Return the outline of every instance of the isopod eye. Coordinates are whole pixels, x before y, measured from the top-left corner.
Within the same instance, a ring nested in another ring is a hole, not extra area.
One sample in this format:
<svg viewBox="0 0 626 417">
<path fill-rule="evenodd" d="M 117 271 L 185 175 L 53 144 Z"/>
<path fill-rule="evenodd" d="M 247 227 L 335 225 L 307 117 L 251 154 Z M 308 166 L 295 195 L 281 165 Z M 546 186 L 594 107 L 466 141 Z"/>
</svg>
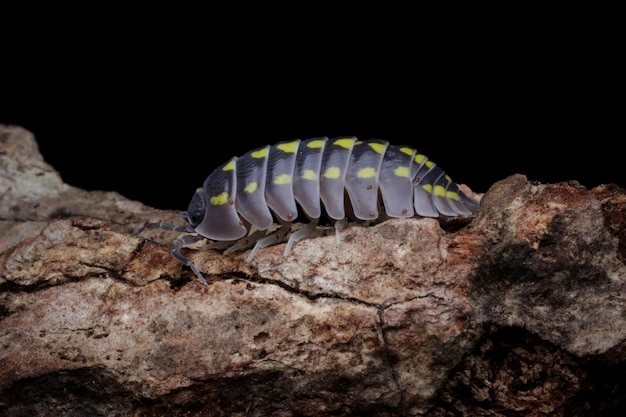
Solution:
<svg viewBox="0 0 626 417">
<path fill-rule="evenodd" d="M 189 205 L 185 216 L 190 225 L 194 227 L 201 223 L 204 217 L 206 209 L 206 204 L 203 195 L 202 189 L 198 189 L 194 195 Z"/>
</svg>

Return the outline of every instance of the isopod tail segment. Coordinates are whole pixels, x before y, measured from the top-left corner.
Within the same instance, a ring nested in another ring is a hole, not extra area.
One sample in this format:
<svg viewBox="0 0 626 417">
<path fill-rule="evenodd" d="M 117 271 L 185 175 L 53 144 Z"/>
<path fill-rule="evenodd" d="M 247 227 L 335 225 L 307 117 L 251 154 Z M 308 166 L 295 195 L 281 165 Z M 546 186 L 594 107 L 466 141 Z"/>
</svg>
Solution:
<svg viewBox="0 0 626 417">
<path fill-rule="evenodd" d="M 173 257 L 191 268 L 202 283 L 206 281 L 193 262 L 179 252 L 183 247 L 205 238 L 213 241 L 212 247 L 219 247 L 221 241 L 230 243 L 224 254 L 253 247 L 246 261 L 251 261 L 259 249 L 279 243 L 289 236 L 284 252 L 285 257 L 296 242 L 314 235 L 323 209 L 335 226 L 337 241 L 348 219 L 370 222 L 387 218 L 472 216 L 479 209 L 479 202 L 465 195 L 441 168 L 411 147 L 390 144 L 386 141 L 377 139 L 359 140 L 355 137 L 317 138 L 287 141 L 254 149 L 239 157 L 234 157 L 213 171 L 196 191 L 186 212 L 181 213 L 188 225 L 178 226 L 162 222 L 146 224 L 138 233 L 146 227 L 193 233 L 178 240 L 171 251 Z M 298 216 L 298 206 L 310 220 L 309 224 L 290 235 L 291 226 Z M 274 223 L 280 224 L 276 231 L 266 234 Z"/>
</svg>

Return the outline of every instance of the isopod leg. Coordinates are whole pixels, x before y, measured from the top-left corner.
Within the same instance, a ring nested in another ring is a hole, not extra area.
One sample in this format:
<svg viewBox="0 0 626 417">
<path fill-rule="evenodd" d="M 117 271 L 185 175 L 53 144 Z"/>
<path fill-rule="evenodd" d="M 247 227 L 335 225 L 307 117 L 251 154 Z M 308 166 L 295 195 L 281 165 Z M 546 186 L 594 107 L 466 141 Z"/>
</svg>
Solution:
<svg viewBox="0 0 626 417">
<path fill-rule="evenodd" d="M 336 243 L 338 246 L 341 242 L 341 234 L 343 230 L 347 225 L 348 220 L 346 218 L 339 220 L 334 223 L 335 235 L 336 239 Z"/>
<path fill-rule="evenodd" d="M 319 219 L 312 219 L 310 223 L 307 224 L 300 229 L 291 234 L 286 245 L 284 252 L 285 258 L 289 253 L 293 245 L 299 241 L 313 236 L 315 235 L 316 229 Z"/>
<path fill-rule="evenodd" d="M 246 259 L 246 262 L 251 262 L 251 261 L 260 249 L 282 242 L 287 234 L 291 229 L 291 223 L 283 221 L 279 219 L 280 227 L 274 232 L 263 238 L 258 240 L 250 253 Z"/>
<path fill-rule="evenodd" d="M 232 242 L 228 242 L 230 246 L 222 253 L 225 255 L 250 248 L 254 246 L 258 240 L 262 239 L 266 232 L 265 230 L 257 230 L 252 233 L 246 237 L 239 240 L 232 244 Z"/>
<path fill-rule="evenodd" d="M 192 244 L 205 238 L 200 235 L 185 235 L 175 243 L 171 251 L 172 256 L 180 262 L 190 268 L 198 278 L 203 285 L 208 285 L 205 279 L 191 259 L 184 256 L 179 252 L 185 245 Z"/>
</svg>

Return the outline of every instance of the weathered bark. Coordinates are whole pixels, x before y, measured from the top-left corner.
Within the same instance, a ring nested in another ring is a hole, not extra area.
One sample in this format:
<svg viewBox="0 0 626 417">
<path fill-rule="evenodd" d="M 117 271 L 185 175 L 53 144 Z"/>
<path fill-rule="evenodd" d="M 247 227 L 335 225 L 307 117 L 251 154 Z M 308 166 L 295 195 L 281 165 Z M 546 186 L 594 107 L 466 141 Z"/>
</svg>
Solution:
<svg viewBox="0 0 626 417">
<path fill-rule="evenodd" d="M 433 219 L 393 219 L 371 227 L 350 227 L 343 232 L 343 242 L 337 246 L 332 235 L 298 242 L 288 257 L 282 257 L 283 245 L 263 249 L 251 263 L 245 263 L 245 253 L 226 256 L 211 250 L 185 250 L 209 280 L 209 286 L 201 285 L 190 270 L 169 257 L 169 248 L 177 233 L 151 229 L 139 236 L 131 236 L 145 220 L 179 222 L 178 214 L 152 209 L 114 193 L 88 192 L 64 184 L 54 169 L 44 162 L 30 133 L 18 127 L 0 126 L 0 414 L 5 415 L 69 415 L 146 416 L 151 415 L 274 416 L 603 416 L 624 411 L 624 374 L 626 329 L 626 191 L 611 184 L 589 190 L 576 183 L 533 184 L 519 174 L 495 184 L 483 198 L 479 215 L 470 223 L 441 224 Z"/>
</svg>

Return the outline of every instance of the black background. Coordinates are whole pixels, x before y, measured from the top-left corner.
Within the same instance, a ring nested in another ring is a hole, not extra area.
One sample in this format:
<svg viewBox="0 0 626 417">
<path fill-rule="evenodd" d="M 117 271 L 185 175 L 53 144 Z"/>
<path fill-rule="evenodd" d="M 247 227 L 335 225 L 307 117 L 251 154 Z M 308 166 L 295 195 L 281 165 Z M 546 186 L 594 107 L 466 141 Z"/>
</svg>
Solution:
<svg viewBox="0 0 626 417">
<path fill-rule="evenodd" d="M 194 191 L 214 168 L 231 157 L 263 145 L 296 138 L 351 135 L 364 139 L 374 137 L 414 147 L 440 165 L 456 182 L 468 184 L 474 191 L 485 192 L 495 182 L 517 172 L 542 183 L 575 180 L 590 188 L 606 182 L 626 186 L 623 164 L 623 69 L 610 27 L 591 28 L 575 23 L 554 27 L 554 21 L 458 26 L 439 16 L 440 25 L 423 28 L 401 22 L 384 27 L 363 21 L 286 23 L 251 28 L 242 36 L 242 27 L 215 29 L 218 18 L 180 23 L 176 31 L 160 22 L 138 31 L 129 21 L 123 27 L 99 26 L 90 32 L 90 22 L 60 38 L 39 37 L 36 43 L 3 53 L 0 123 L 24 126 L 35 134 L 44 158 L 59 172 L 66 183 L 89 190 L 111 190 L 158 208 L 184 210 Z"/>
</svg>

